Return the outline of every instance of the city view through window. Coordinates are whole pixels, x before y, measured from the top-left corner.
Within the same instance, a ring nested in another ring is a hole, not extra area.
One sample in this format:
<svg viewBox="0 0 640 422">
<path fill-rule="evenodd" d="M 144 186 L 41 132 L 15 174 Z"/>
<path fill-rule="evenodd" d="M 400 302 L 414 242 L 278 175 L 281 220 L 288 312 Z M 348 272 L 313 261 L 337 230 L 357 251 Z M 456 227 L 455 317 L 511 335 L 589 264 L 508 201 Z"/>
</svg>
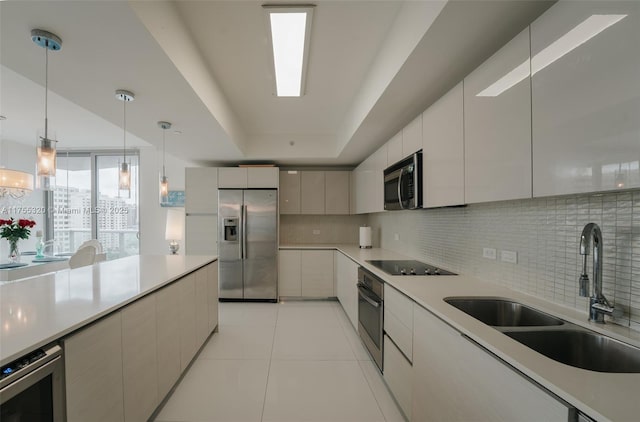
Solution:
<svg viewBox="0 0 640 422">
<path fill-rule="evenodd" d="M 54 231 L 54 248 L 56 253 L 73 253 L 84 241 L 94 238 L 99 240 L 109 260 L 139 253 L 138 178 L 138 155 L 127 156 L 131 171 L 131 191 L 118 190 L 118 168 L 122 159 L 122 155 L 81 155 L 77 154 L 66 156 L 61 152 L 58 157 L 56 180 L 51 214 Z"/>
</svg>

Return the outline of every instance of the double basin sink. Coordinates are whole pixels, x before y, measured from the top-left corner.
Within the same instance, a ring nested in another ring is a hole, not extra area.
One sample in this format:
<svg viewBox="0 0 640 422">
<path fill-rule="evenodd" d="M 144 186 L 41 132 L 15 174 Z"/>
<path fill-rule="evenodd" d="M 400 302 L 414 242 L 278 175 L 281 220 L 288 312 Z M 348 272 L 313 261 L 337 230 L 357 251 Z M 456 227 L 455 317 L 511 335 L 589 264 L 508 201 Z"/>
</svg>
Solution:
<svg viewBox="0 0 640 422">
<path fill-rule="evenodd" d="M 478 320 L 502 332 L 511 338 L 555 361 L 571 366 L 593 371 L 611 373 L 640 373 L 640 349 L 606 336 L 586 329 L 514 301 L 496 298 L 472 297 L 453 297 L 444 299 L 446 302 Z"/>
</svg>

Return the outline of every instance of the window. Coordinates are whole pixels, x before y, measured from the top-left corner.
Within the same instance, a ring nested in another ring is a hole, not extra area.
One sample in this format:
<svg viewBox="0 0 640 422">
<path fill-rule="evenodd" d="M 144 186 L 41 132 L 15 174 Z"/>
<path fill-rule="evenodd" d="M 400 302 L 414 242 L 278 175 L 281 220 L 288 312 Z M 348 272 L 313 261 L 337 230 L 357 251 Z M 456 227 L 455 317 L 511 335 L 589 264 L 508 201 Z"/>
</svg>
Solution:
<svg viewBox="0 0 640 422">
<path fill-rule="evenodd" d="M 118 170 L 122 157 L 121 153 L 99 153 L 58 151 L 57 167 L 54 190 L 48 196 L 48 239 L 53 239 L 55 253 L 72 254 L 85 241 L 93 238 L 100 240 L 107 259 L 113 259 L 139 253 L 138 231 L 139 227 L 138 202 L 139 158 L 136 152 L 128 152 L 127 156 L 132 174 L 130 191 L 118 191 Z"/>
</svg>

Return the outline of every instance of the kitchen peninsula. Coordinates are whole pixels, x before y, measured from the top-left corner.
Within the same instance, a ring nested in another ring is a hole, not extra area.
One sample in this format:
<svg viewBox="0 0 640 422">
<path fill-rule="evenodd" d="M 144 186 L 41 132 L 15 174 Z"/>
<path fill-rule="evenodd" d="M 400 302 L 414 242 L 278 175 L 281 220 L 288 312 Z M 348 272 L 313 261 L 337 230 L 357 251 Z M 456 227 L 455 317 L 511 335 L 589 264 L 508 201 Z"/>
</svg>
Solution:
<svg viewBox="0 0 640 422">
<path fill-rule="evenodd" d="M 217 325 L 217 258 L 210 256 L 133 256 L 71 270 L 65 270 L 0 285 L 0 362 L 3 366 L 36 349 L 58 341 L 62 344 L 65 364 L 66 420 L 85 420 L 88 415 L 111 420 L 123 420 L 125 415 L 147 419 L 170 390 Z M 158 355 L 155 350 L 164 350 Z"/>
</svg>

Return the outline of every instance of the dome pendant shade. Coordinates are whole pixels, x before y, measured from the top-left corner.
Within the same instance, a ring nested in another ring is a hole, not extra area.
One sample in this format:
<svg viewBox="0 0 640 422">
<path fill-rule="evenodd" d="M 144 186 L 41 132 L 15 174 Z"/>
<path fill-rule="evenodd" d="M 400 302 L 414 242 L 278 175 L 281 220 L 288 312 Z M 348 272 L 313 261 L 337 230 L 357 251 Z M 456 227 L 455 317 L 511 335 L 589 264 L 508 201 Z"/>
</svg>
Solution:
<svg viewBox="0 0 640 422">
<path fill-rule="evenodd" d="M 33 175 L 25 172 L 7 169 L 5 168 L 0 168 L 0 198 L 10 197 L 15 199 L 19 199 L 32 192 L 34 188 L 34 179 Z"/>
</svg>

